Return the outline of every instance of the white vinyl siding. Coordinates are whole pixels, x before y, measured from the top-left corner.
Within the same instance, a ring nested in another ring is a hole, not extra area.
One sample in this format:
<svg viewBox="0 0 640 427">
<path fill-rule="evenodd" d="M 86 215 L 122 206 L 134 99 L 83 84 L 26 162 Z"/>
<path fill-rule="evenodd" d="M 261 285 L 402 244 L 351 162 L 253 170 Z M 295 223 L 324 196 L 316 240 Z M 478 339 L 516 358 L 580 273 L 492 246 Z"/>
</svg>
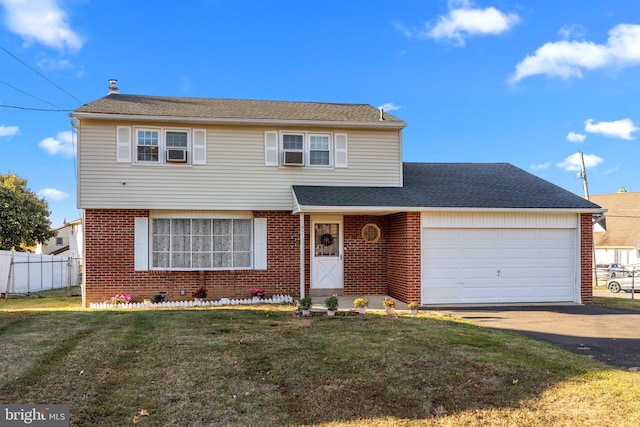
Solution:
<svg viewBox="0 0 640 427">
<path fill-rule="evenodd" d="M 131 163 L 116 163 L 116 127 L 114 123 L 81 120 L 79 135 L 79 208 L 121 208 L 209 210 L 214 206 L 220 210 L 291 210 L 293 205 L 291 185 L 400 186 L 402 173 L 401 151 L 398 131 L 355 130 L 349 132 L 349 168 L 318 168 L 265 167 L 265 130 L 261 128 L 224 126 L 206 128 L 206 166 L 187 167 L 183 164 L 166 164 L 161 167 L 132 167 Z M 274 129 L 267 132 L 278 132 Z"/>
</svg>

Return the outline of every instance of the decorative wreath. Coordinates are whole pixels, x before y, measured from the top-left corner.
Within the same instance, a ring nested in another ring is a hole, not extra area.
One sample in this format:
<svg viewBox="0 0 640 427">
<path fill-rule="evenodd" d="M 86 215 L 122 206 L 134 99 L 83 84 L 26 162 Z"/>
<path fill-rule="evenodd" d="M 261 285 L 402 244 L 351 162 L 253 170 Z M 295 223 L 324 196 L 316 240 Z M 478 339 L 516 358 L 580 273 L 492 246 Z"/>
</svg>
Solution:
<svg viewBox="0 0 640 427">
<path fill-rule="evenodd" d="M 320 243 L 324 246 L 331 246 L 333 243 L 334 239 L 332 235 L 328 233 L 325 233 L 320 236 Z"/>
</svg>

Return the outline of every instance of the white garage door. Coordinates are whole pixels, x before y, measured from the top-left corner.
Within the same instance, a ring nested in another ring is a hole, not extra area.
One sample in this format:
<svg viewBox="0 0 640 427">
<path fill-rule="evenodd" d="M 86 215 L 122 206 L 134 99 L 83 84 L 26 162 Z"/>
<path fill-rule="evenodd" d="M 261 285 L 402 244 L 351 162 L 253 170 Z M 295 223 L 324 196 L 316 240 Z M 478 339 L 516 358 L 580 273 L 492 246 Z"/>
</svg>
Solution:
<svg viewBox="0 0 640 427">
<path fill-rule="evenodd" d="M 435 229 L 423 228 L 422 245 L 422 304 L 553 302 L 567 302 L 576 301 L 576 238 L 574 229 Z"/>
</svg>

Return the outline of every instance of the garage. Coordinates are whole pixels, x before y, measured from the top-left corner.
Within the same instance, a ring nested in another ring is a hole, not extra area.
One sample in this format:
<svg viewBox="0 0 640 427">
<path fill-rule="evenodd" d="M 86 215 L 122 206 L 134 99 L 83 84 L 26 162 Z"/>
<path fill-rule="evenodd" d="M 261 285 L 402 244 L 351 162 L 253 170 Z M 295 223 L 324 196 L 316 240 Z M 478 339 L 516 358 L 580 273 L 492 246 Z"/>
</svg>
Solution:
<svg viewBox="0 0 640 427">
<path fill-rule="evenodd" d="M 457 222 L 458 227 L 444 228 L 434 227 L 445 215 L 433 216 L 426 215 L 426 222 L 432 226 L 422 228 L 422 272 L 421 288 L 423 304 L 452 304 L 577 302 L 579 291 L 576 218 L 572 216 L 550 218 L 534 215 L 521 217 L 504 227 L 494 228 L 489 226 L 505 221 L 505 216 L 485 215 L 482 219 L 475 215 L 457 215 L 447 221 L 449 226 Z M 553 223 L 554 228 L 531 227 L 540 224 Z"/>
</svg>

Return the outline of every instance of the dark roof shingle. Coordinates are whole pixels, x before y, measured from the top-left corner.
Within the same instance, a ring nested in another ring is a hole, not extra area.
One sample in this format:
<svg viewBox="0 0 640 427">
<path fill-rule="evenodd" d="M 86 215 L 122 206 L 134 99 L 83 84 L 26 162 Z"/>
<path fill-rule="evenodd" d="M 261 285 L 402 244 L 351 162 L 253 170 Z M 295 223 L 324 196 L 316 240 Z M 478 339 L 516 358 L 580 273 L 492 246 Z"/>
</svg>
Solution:
<svg viewBox="0 0 640 427">
<path fill-rule="evenodd" d="M 512 209 L 577 209 L 598 210 L 599 206 L 586 200 L 579 196 L 525 171 L 507 163 L 403 163 L 404 187 L 365 187 L 293 186 L 296 198 L 299 206 L 374 207 L 441 208 Z"/>
<path fill-rule="evenodd" d="M 75 109 L 74 113 L 83 113 L 106 114 L 126 116 L 147 116 L 197 118 L 207 118 L 249 120 L 285 120 L 375 123 L 380 123 L 380 111 L 374 107 L 366 104 L 348 104 L 280 101 L 248 100 L 213 98 L 189 98 L 112 94 Z M 387 124 L 396 124 L 400 126 L 405 126 L 403 121 L 385 112 L 383 122 Z"/>
</svg>

